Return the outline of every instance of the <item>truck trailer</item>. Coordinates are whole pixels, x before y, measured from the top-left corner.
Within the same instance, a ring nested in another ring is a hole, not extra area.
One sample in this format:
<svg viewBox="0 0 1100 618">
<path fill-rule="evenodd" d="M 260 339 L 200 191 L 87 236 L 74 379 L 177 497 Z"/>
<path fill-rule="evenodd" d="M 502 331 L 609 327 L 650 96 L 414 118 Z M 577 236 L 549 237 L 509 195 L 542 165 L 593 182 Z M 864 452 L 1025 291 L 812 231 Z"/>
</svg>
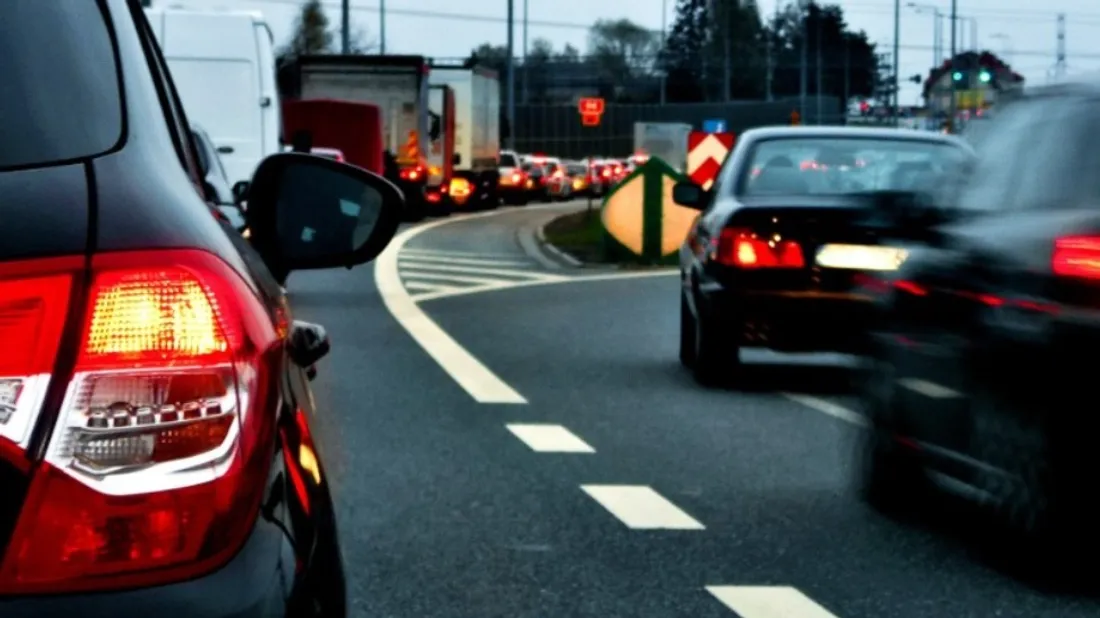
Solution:
<svg viewBox="0 0 1100 618">
<path fill-rule="evenodd" d="M 500 83 L 496 72 L 479 66 L 432 63 L 430 70 L 431 85 L 447 85 L 454 93 L 455 134 L 454 179 L 451 183 L 451 198 L 456 206 L 471 209 L 494 208 L 500 204 L 499 173 L 500 139 Z"/>
<path fill-rule="evenodd" d="M 440 190 L 440 186 L 430 184 L 434 176 L 429 169 L 430 136 L 431 122 L 429 111 L 429 64 L 423 56 L 351 55 L 304 55 L 296 59 L 298 97 L 302 99 L 334 99 L 373 104 L 380 108 L 382 116 L 382 147 L 394 164 L 387 167 L 385 176 L 400 187 L 405 196 L 410 219 L 418 219 L 439 209 L 438 203 L 430 203 L 426 197 L 429 192 Z"/>
</svg>

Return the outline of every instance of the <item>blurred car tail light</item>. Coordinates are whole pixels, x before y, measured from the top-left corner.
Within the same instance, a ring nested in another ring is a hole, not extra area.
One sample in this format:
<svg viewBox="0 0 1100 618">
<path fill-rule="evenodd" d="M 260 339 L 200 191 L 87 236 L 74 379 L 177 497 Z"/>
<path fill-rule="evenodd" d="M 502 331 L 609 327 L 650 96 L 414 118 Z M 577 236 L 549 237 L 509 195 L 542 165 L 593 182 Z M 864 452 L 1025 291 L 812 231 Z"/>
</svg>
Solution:
<svg viewBox="0 0 1100 618">
<path fill-rule="evenodd" d="M 188 579 L 217 568 L 238 551 L 253 526 L 265 488 L 274 446 L 275 417 L 271 410 L 277 388 L 276 371 L 282 359 L 280 340 L 283 336 L 252 289 L 231 267 L 209 253 L 188 250 L 109 254 L 95 257 L 79 352 L 42 462 L 34 466 L 25 504 L 0 567 L 0 594 L 53 593 L 151 585 Z M 34 283 L 54 295 L 56 283 Z"/>
<path fill-rule="evenodd" d="M 512 183 L 516 185 L 522 184 L 523 178 L 523 174 L 519 172 L 513 172 L 511 176 Z"/>
<path fill-rule="evenodd" d="M 747 229 L 727 228 L 722 230 L 713 254 L 713 259 L 724 265 L 748 269 L 761 268 L 802 268 L 806 265 L 802 249 L 798 242 L 777 237 L 765 238 Z"/>
<path fill-rule="evenodd" d="M 1089 279 L 1100 279 L 1100 236 L 1068 236 L 1056 240 L 1052 260 L 1052 265 L 1054 273 L 1059 276 Z"/>
<path fill-rule="evenodd" d="M 425 170 L 423 166 L 417 165 L 418 166 L 402 168 L 399 173 L 400 179 L 408 181 L 416 181 L 424 179 L 425 175 Z"/>
</svg>

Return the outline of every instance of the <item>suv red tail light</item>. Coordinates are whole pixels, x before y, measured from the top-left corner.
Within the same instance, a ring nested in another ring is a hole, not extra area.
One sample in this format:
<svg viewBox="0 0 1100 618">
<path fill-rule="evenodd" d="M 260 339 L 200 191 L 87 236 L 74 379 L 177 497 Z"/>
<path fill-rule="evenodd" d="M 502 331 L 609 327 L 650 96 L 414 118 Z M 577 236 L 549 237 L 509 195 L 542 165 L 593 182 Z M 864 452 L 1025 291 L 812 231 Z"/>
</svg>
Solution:
<svg viewBox="0 0 1100 618">
<path fill-rule="evenodd" d="M 799 243 L 776 236 L 767 237 L 746 229 L 727 228 L 722 230 L 712 257 L 716 261 L 725 265 L 748 269 L 763 268 L 801 268 L 805 266 L 803 251 Z"/>
<path fill-rule="evenodd" d="M 273 453 L 275 417 L 270 411 L 276 389 L 280 333 L 247 283 L 215 256 L 196 250 L 103 255 L 95 258 L 79 351 L 42 462 L 33 465 L 30 489 L 0 569 L 0 591 L 7 593 L 67 592 L 153 584 L 186 579 L 218 567 L 239 549 L 256 519 Z M 39 290 L 41 332 L 60 333 L 68 288 L 55 279 L 30 279 L 0 284 L 0 299 L 19 286 Z M 17 374 L 42 375 L 42 361 L 27 360 Z M 29 400 L 31 423 L 41 407 L 41 398 Z M 39 340 L 39 350 L 49 349 L 49 338 Z M 14 372 L 0 363 L 0 374 Z"/>
<path fill-rule="evenodd" d="M 1055 241 L 1052 264 L 1055 275 L 1088 279 L 1100 279 L 1100 237 L 1090 236 L 1072 236 L 1060 238 Z"/>
</svg>

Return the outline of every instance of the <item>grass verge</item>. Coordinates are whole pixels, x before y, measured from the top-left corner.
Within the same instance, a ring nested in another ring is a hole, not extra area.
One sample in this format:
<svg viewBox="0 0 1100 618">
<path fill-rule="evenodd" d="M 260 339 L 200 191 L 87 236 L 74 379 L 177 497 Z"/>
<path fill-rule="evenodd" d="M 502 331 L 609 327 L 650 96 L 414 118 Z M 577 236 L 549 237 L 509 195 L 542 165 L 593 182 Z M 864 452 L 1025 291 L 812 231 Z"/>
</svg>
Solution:
<svg viewBox="0 0 1100 618">
<path fill-rule="evenodd" d="M 607 256 L 604 245 L 603 230 L 598 209 L 594 209 L 557 217 L 545 226 L 544 233 L 547 242 L 585 263 L 608 263 Z"/>
</svg>

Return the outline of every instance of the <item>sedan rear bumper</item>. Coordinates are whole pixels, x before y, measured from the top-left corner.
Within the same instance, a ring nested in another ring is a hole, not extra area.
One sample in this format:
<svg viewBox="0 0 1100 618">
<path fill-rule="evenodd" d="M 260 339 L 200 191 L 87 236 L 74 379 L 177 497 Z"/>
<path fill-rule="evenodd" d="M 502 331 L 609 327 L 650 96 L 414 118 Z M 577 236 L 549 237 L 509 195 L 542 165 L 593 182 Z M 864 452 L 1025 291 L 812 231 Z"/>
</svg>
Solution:
<svg viewBox="0 0 1100 618">
<path fill-rule="evenodd" d="M 864 343 L 874 310 L 872 298 L 850 293 L 808 292 L 752 292 L 734 291 L 719 287 L 700 291 L 701 309 L 718 321 L 736 329 L 740 335 L 740 344 L 749 347 L 764 347 L 780 351 L 799 352 L 832 351 L 846 353 L 858 353 L 865 349 Z"/>
</svg>

